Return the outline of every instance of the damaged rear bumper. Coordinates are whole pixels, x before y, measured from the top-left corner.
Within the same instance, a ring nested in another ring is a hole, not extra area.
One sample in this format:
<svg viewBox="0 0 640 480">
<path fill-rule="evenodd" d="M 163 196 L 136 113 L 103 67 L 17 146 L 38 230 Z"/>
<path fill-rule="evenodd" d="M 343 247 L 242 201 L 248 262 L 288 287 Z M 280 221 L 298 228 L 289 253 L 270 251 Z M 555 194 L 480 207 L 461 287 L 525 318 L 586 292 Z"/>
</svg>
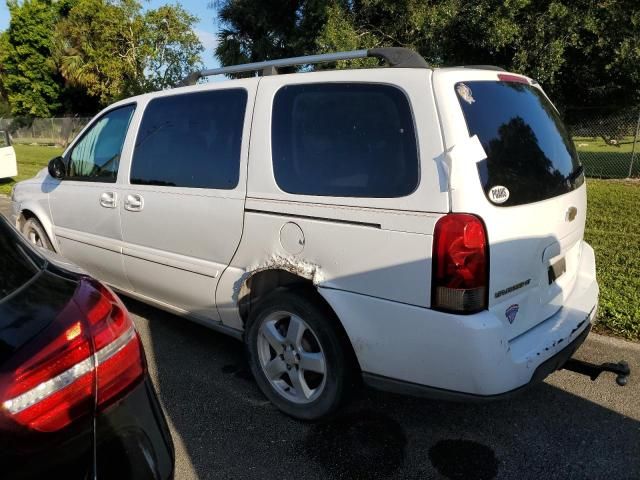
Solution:
<svg viewBox="0 0 640 480">
<path fill-rule="evenodd" d="M 332 307 L 340 319 L 353 347 L 366 383 L 378 388 L 410 393 L 406 390 L 419 390 L 430 397 L 491 398 L 516 391 L 530 384 L 539 382 L 565 362 L 585 339 L 596 317 L 599 290 L 595 277 L 595 262 L 593 250 L 585 244 L 582 256 L 582 262 L 573 291 L 565 300 L 561 309 L 549 318 L 515 338 L 509 338 L 509 323 L 488 311 L 466 316 L 455 315 L 377 298 L 320 287 L 319 291 Z"/>
<path fill-rule="evenodd" d="M 522 392 L 532 386 L 540 383 L 549 375 L 562 367 L 582 344 L 586 340 L 592 325 L 588 325 L 576 338 L 563 349 L 545 361 L 536 368 L 530 381 L 524 385 L 503 393 L 491 395 L 480 395 L 437 388 L 394 379 L 372 374 L 363 374 L 363 378 L 366 384 L 377 389 L 405 395 L 452 401 L 490 401 L 507 399 Z"/>
</svg>

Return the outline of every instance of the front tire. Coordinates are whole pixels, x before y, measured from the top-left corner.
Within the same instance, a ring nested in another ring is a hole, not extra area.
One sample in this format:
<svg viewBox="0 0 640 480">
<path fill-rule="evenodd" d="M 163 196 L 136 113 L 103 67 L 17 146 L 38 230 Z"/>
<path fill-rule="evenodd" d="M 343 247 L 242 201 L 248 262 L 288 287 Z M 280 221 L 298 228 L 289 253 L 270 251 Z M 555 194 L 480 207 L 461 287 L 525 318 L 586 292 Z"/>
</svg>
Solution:
<svg viewBox="0 0 640 480">
<path fill-rule="evenodd" d="M 279 288 L 253 308 L 247 323 L 245 342 L 250 368 L 259 387 L 272 403 L 285 413 L 297 419 L 314 420 L 325 418 L 335 412 L 347 395 L 354 370 L 348 354 L 348 344 L 337 324 L 338 320 L 330 309 L 310 295 Z"/>
<path fill-rule="evenodd" d="M 35 217 L 31 217 L 23 224 L 22 229 L 23 234 L 29 242 L 36 246 L 52 251 L 54 251 L 53 246 L 43 226 Z"/>
</svg>

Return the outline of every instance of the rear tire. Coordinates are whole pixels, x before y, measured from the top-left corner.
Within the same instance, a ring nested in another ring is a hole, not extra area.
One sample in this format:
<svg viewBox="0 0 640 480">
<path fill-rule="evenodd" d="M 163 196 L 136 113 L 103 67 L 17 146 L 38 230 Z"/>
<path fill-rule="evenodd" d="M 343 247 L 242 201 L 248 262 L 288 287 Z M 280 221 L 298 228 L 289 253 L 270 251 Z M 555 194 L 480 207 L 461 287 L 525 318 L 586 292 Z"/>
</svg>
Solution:
<svg viewBox="0 0 640 480">
<path fill-rule="evenodd" d="M 340 406 L 347 396 L 355 370 L 349 356 L 349 345 L 338 325 L 338 320 L 328 307 L 305 292 L 297 292 L 286 289 L 278 289 L 263 299 L 252 310 L 247 322 L 245 345 L 251 371 L 260 389 L 271 402 L 288 416 L 303 420 L 317 420 L 328 417 Z"/>
<path fill-rule="evenodd" d="M 54 252 L 53 246 L 44 228 L 37 218 L 32 217 L 27 219 L 22 228 L 22 233 L 29 242 L 34 245 Z"/>
</svg>

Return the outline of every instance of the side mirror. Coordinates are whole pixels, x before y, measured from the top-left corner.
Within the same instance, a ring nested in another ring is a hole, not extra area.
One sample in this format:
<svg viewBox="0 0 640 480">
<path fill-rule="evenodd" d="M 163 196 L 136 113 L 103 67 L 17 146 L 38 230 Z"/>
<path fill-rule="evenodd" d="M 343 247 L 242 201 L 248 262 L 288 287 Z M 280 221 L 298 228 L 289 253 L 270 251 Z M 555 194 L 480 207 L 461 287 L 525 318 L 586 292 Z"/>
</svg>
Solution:
<svg viewBox="0 0 640 480">
<path fill-rule="evenodd" d="M 53 178 L 60 179 L 64 178 L 65 174 L 66 166 L 64 162 L 62 157 L 58 156 L 49 161 L 48 166 L 48 172 Z"/>
</svg>

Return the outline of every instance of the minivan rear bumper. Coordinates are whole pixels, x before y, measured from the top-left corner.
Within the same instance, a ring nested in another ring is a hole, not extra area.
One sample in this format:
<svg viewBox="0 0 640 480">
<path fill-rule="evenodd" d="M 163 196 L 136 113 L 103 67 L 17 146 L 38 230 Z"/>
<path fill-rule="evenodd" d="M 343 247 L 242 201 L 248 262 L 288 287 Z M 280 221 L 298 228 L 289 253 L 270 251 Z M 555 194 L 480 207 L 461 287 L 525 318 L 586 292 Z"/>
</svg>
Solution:
<svg viewBox="0 0 640 480">
<path fill-rule="evenodd" d="M 450 401 L 463 401 L 467 402 L 503 400 L 518 394 L 532 386 L 542 382 L 547 376 L 561 368 L 586 339 L 591 329 L 591 324 L 581 332 L 582 333 L 563 349 L 537 367 L 530 381 L 526 384 L 504 393 L 492 395 L 480 395 L 437 388 L 398 380 L 367 373 L 363 373 L 363 379 L 366 384 L 376 389 L 405 395 Z"/>
<path fill-rule="evenodd" d="M 563 363 L 583 341 L 596 317 L 598 295 L 599 291 L 595 276 L 595 259 L 593 249 L 584 242 L 577 278 L 573 291 L 556 314 L 515 338 L 511 339 L 508 321 L 488 311 L 466 316 L 456 315 L 342 291 L 320 288 L 320 292 L 330 304 L 342 322 L 358 359 L 365 381 L 380 388 L 394 390 L 400 384 L 430 389 L 434 396 L 443 397 L 438 393 L 454 394 L 458 397 L 492 397 L 517 390 L 531 383 L 540 381 Z"/>
</svg>

